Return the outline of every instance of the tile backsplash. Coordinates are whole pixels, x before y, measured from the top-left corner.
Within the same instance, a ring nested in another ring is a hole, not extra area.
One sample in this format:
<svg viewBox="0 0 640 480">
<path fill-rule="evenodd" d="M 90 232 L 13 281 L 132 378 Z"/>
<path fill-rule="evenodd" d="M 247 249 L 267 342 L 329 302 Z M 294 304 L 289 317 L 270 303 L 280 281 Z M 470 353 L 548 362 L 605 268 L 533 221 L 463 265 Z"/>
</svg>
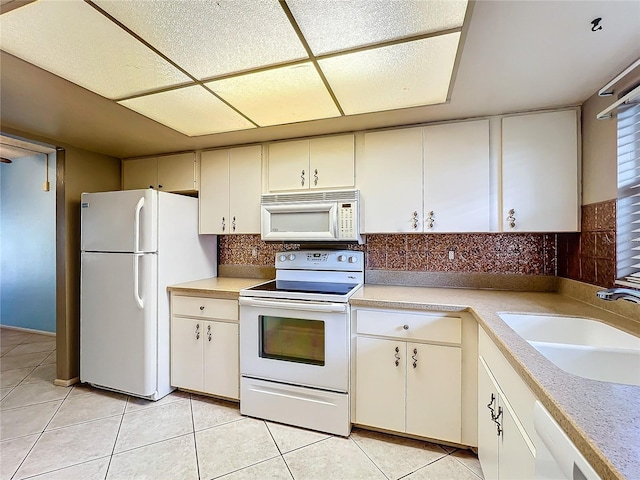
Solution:
<svg viewBox="0 0 640 480">
<path fill-rule="evenodd" d="M 379 270 L 430 272 L 499 273 L 522 275 L 556 275 L 556 234 L 483 233 L 479 234 L 374 234 L 365 235 L 365 245 L 355 245 L 348 247 L 366 252 L 366 270 Z M 275 253 L 281 250 L 301 248 L 299 244 L 268 243 L 260 241 L 260 235 L 228 235 L 219 237 L 219 261 L 221 265 L 273 266 Z"/>
<path fill-rule="evenodd" d="M 461 234 L 370 234 L 365 236 L 365 244 L 348 246 L 366 252 L 366 269 L 403 272 L 441 272 L 560 276 L 599 286 L 612 287 L 615 278 L 616 260 L 615 244 L 616 236 L 615 228 L 616 202 L 612 200 L 582 207 L 582 233 L 483 233 Z M 282 250 L 295 250 L 300 248 L 299 244 L 262 242 L 259 235 L 219 235 L 219 265 L 236 265 L 266 267 L 273 267 L 275 253 Z"/>
<path fill-rule="evenodd" d="M 564 277 L 590 284 L 608 288 L 613 287 L 616 275 L 616 199 L 583 206 L 582 210 L 581 233 L 566 233 L 558 234 L 558 275 Z"/>
</svg>

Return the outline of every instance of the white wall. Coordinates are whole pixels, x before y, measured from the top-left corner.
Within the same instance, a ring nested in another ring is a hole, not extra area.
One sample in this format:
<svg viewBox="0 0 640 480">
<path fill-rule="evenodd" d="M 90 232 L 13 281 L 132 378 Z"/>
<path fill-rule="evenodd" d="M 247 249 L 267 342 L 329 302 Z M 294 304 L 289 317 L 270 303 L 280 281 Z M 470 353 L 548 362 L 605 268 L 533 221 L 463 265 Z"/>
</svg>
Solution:
<svg viewBox="0 0 640 480">
<path fill-rule="evenodd" d="M 1 214 L 0 245 L 0 324 L 50 332 L 56 332 L 56 187 L 55 153 L 49 156 L 49 178 L 51 190 L 45 193 L 42 188 L 45 177 L 45 154 L 13 160 L 13 164 L 2 164 L 2 173 L 0 177 L 0 210 Z"/>
</svg>

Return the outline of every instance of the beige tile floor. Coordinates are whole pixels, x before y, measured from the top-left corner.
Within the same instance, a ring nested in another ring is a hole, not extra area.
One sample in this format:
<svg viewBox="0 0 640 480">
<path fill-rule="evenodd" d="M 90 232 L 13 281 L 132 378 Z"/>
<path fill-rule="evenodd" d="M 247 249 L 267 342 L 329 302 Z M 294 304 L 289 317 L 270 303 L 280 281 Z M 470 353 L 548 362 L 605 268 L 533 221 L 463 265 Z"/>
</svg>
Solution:
<svg viewBox="0 0 640 480">
<path fill-rule="evenodd" d="M 183 392 L 175 392 L 155 403 L 80 385 L 68 388 L 53 386 L 52 381 L 55 375 L 55 344 L 52 337 L 0 328 L 0 480 L 33 478 L 41 480 L 146 479 L 333 479 L 409 479 L 478 480 L 482 474 L 477 458 L 468 451 L 356 429 L 348 439 L 241 416 L 237 404 L 222 401 Z"/>
</svg>

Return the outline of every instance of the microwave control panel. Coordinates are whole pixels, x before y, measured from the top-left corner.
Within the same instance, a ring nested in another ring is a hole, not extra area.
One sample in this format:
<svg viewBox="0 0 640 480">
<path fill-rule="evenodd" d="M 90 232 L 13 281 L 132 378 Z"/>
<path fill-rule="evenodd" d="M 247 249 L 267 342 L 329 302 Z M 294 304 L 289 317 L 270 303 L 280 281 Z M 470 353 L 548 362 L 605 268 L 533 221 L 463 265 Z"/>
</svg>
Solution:
<svg viewBox="0 0 640 480">
<path fill-rule="evenodd" d="M 356 235 L 355 223 L 357 220 L 355 212 L 355 203 L 339 203 L 339 238 L 344 239 L 354 239 Z"/>
</svg>

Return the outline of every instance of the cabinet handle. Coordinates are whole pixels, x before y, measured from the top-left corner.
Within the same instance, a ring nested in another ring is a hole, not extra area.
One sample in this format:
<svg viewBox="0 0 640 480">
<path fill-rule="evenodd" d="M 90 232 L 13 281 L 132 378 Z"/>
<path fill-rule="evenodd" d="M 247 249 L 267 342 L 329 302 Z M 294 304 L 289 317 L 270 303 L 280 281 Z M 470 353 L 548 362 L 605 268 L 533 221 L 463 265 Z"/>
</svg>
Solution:
<svg viewBox="0 0 640 480">
<path fill-rule="evenodd" d="M 414 348 L 413 351 L 412 360 L 413 358 L 413 368 L 415 369 L 417 366 L 417 360 L 418 362 L 417 356 L 417 352 L 418 354 L 417 348 Z"/>
<path fill-rule="evenodd" d="M 503 412 L 502 407 L 498 407 L 498 413 L 493 420 L 495 422 L 497 430 L 497 436 L 501 436 L 503 432 L 502 426 L 499 420 Z"/>
<path fill-rule="evenodd" d="M 232 231 L 235 232 L 236 228 L 236 219 L 235 215 L 232 219 Z"/>
<path fill-rule="evenodd" d="M 409 326 L 410 325 L 406 324 L 401 327 L 405 330 L 409 330 Z"/>
<path fill-rule="evenodd" d="M 301 186 L 304 186 L 305 182 L 305 170 L 302 170 L 301 173 Z"/>
<path fill-rule="evenodd" d="M 196 326 L 195 333 L 197 341 L 200 337 L 200 325 L 199 322 Z"/>
<path fill-rule="evenodd" d="M 434 225 L 435 220 L 434 215 L 434 211 L 429 211 L 428 216 L 428 217 L 426 220 L 427 227 L 428 229 L 432 229 Z"/>
<path fill-rule="evenodd" d="M 495 412 L 493 406 L 494 403 L 496 399 L 495 395 L 492 393 L 491 395 L 489 404 L 487 404 L 487 408 L 490 410 L 491 414 L 491 419 L 494 420 L 495 420 Z"/>
<path fill-rule="evenodd" d="M 207 328 L 207 333 L 208 341 L 210 342 L 212 338 L 211 327 L 211 325 L 208 325 Z"/>
<path fill-rule="evenodd" d="M 162 187 L 164 186 L 159 184 L 158 187 L 160 189 L 164 188 Z"/>
<path fill-rule="evenodd" d="M 319 170 L 315 169 L 314 174 L 314 186 L 317 186 L 319 178 L 318 175 L 318 171 Z"/>
<path fill-rule="evenodd" d="M 410 222 L 412 230 L 413 229 L 417 229 L 418 223 L 418 212 L 416 211 L 414 211 L 411 218 Z"/>
<path fill-rule="evenodd" d="M 399 351 L 399 347 L 395 347 L 395 355 L 394 353 L 395 361 L 395 366 L 398 367 L 399 365 L 399 361 L 401 357 L 400 358 Z"/>
<path fill-rule="evenodd" d="M 149 188 L 152 189 L 153 189 L 153 185 L 149 185 Z"/>
<path fill-rule="evenodd" d="M 516 224 L 515 211 L 514 209 L 510 209 L 508 212 L 507 222 L 509 223 L 510 228 L 515 228 Z"/>
<path fill-rule="evenodd" d="M 224 233 L 226 226 L 225 217 L 222 217 L 222 230 Z"/>
</svg>

